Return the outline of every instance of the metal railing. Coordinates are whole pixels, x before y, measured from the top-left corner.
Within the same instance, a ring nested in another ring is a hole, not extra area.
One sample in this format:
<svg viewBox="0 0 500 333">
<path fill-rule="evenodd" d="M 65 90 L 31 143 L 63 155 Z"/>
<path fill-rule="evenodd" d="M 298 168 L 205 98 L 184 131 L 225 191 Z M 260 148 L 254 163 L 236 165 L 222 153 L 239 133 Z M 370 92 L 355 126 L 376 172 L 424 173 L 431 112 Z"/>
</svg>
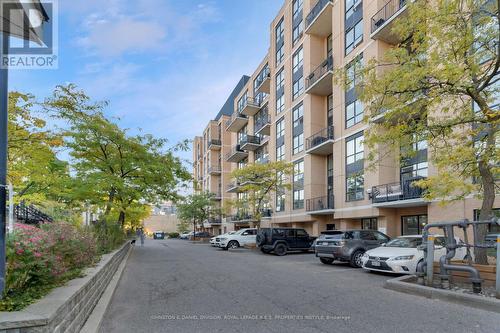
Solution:
<svg viewBox="0 0 500 333">
<path fill-rule="evenodd" d="M 258 89 L 262 84 L 265 80 L 265 79 L 270 78 L 270 70 L 268 66 L 266 66 L 261 72 L 256 79 L 256 88 Z"/>
<path fill-rule="evenodd" d="M 421 198 L 424 192 L 423 189 L 413 185 L 413 182 L 423 179 L 425 179 L 421 177 L 417 177 L 412 179 L 407 180 L 402 183 L 399 182 L 375 186 L 372 187 L 371 198 L 373 203 L 379 203 L 395 201 L 413 199 Z"/>
<path fill-rule="evenodd" d="M 271 119 L 269 115 L 268 114 L 264 116 L 261 116 L 255 120 L 255 132 L 257 132 L 267 125 L 270 125 L 271 121 Z"/>
<path fill-rule="evenodd" d="M 390 0 L 372 17 L 371 22 L 371 34 L 379 28 L 388 20 L 402 8 L 407 4 L 407 0 Z"/>
<path fill-rule="evenodd" d="M 210 218 L 207 220 L 207 224 L 208 223 L 212 225 L 216 224 L 220 224 L 222 223 L 222 219 L 219 217 L 217 218 Z"/>
<path fill-rule="evenodd" d="M 318 66 L 314 71 L 310 73 L 306 79 L 306 89 L 307 89 L 319 80 L 326 73 L 333 70 L 333 56 L 330 56 L 324 60 L 323 63 Z"/>
<path fill-rule="evenodd" d="M 238 213 L 229 217 L 230 221 L 233 222 L 250 221 L 254 220 L 254 218 L 252 214 L 244 212 L 240 213 Z"/>
<path fill-rule="evenodd" d="M 17 221 L 27 224 L 35 224 L 47 222 L 53 222 L 53 218 L 39 209 L 33 205 L 27 205 L 23 203 L 14 206 L 14 216 Z"/>
<path fill-rule="evenodd" d="M 272 217 L 272 209 L 268 208 L 264 208 L 266 209 L 261 209 L 260 211 L 261 217 L 267 218 Z"/>
<path fill-rule="evenodd" d="M 221 146 L 222 143 L 220 139 L 212 139 L 208 141 L 208 145 L 209 147 L 213 145 L 220 146 Z"/>
<path fill-rule="evenodd" d="M 241 145 L 239 144 L 235 146 L 231 149 L 231 151 L 226 154 L 225 158 L 226 160 L 230 158 L 232 156 L 237 153 L 246 153 L 241 149 Z"/>
<path fill-rule="evenodd" d="M 243 109 L 244 109 L 248 106 L 253 106 L 257 108 L 260 108 L 261 100 L 260 100 L 257 98 L 249 97 L 247 96 L 237 111 L 239 113 L 241 113 Z"/>
<path fill-rule="evenodd" d="M 306 202 L 306 211 L 319 211 L 331 209 L 334 209 L 334 196 L 332 195 L 327 195 L 329 196 L 315 197 L 317 198 L 308 199 Z"/>
<path fill-rule="evenodd" d="M 306 17 L 305 22 L 306 30 L 318 16 L 323 9 L 324 8 L 329 4 L 327 3 L 333 3 L 333 0 L 318 0 L 318 1 L 313 7 Z"/>
<path fill-rule="evenodd" d="M 244 146 L 246 144 L 253 144 L 260 145 L 261 139 L 260 137 L 251 135 L 245 135 L 240 142 L 240 146 Z"/>
<path fill-rule="evenodd" d="M 226 128 L 228 128 L 234 120 L 236 120 L 238 118 L 242 118 L 247 119 L 249 118 L 245 115 L 238 112 L 234 112 L 231 116 L 231 118 L 226 121 Z"/>
<path fill-rule="evenodd" d="M 316 147 L 329 140 L 333 140 L 334 138 L 334 128 L 333 126 L 329 126 L 325 128 L 314 134 L 306 139 L 306 150 Z"/>
</svg>

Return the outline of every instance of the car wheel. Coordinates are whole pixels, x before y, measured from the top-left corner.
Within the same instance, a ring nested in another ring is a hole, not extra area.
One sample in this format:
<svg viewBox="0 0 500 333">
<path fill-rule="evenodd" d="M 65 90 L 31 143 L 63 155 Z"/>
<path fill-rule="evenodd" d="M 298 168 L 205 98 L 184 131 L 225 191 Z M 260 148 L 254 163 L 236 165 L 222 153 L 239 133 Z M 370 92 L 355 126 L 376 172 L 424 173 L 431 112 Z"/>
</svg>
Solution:
<svg viewBox="0 0 500 333">
<path fill-rule="evenodd" d="M 239 243 L 236 241 L 230 241 L 228 244 L 228 248 L 233 249 L 235 249 L 239 247 Z"/>
<path fill-rule="evenodd" d="M 286 255 L 287 251 L 286 246 L 283 244 L 277 244 L 274 250 L 275 254 L 279 256 L 283 256 Z"/>
<path fill-rule="evenodd" d="M 359 250 L 353 253 L 350 260 L 350 264 L 352 267 L 359 268 L 362 266 L 362 257 L 364 253 L 363 251 Z"/>
<path fill-rule="evenodd" d="M 334 259 L 332 258 L 320 258 L 321 263 L 326 264 L 333 264 Z"/>
</svg>

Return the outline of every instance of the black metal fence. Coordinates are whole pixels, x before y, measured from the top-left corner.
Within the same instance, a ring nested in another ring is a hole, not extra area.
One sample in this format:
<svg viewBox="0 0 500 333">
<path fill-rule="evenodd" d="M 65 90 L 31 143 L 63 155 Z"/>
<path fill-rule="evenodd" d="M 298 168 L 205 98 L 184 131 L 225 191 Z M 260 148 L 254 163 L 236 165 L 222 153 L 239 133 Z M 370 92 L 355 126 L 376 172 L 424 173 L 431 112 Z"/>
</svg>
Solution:
<svg viewBox="0 0 500 333">
<path fill-rule="evenodd" d="M 22 223 L 29 224 L 37 224 L 47 222 L 53 222 L 53 218 L 47 214 L 41 211 L 40 209 L 33 205 L 26 205 L 25 203 L 21 203 L 14 206 L 14 216 L 17 221 Z"/>
<path fill-rule="evenodd" d="M 372 17 L 371 22 L 371 34 L 379 28 L 388 20 L 402 8 L 406 5 L 407 1 L 405 0 L 390 0 Z"/>
<path fill-rule="evenodd" d="M 334 196 L 332 195 L 327 195 L 329 196 L 315 197 L 317 198 L 308 199 L 306 202 L 306 211 L 320 211 L 325 210 L 334 209 Z"/>
<path fill-rule="evenodd" d="M 307 89 L 320 79 L 323 75 L 329 71 L 333 71 L 333 56 L 330 56 L 324 60 L 314 71 L 310 73 L 306 79 L 306 89 Z"/>
<path fill-rule="evenodd" d="M 308 28 L 328 3 L 333 3 L 333 1 L 331 0 L 318 0 L 318 1 L 313 7 L 306 17 L 305 22 L 306 29 Z"/>
<path fill-rule="evenodd" d="M 306 150 L 313 148 L 329 140 L 333 140 L 334 138 L 334 130 L 333 126 L 330 126 L 323 129 L 306 139 Z"/>
</svg>

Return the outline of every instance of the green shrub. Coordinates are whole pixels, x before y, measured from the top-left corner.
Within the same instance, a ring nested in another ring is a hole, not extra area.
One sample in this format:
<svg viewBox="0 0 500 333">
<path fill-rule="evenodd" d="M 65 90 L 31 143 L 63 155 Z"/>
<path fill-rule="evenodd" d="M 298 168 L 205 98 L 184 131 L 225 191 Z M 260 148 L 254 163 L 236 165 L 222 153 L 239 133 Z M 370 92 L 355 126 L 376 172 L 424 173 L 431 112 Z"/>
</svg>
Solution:
<svg viewBox="0 0 500 333">
<path fill-rule="evenodd" d="M 70 279 L 80 275 L 83 268 L 92 264 L 98 259 L 96 243 L 92 233 L 87 229 L 81 229 L 66 223 L 41 224 L 40 228 L 16 223 L 14 233 L 7 237 L 7 260 L 6 283 L 3 298 L 0 302 L 0 311 L 15 311 L 21 309 L 44 295 L 51 289 Z"/>
<path fill-rule="evenodd" d="M 181 235 L 177 232 L 170 232 L 172 233 L 168 233 L 168 237 L 171 238 L 177 238 Z"/>
<path fill-rule="evenodd" d="M 96 223 L 92 228 L 97 245 L 97 250 L 99 254 L 103 254 L 108 253 L 114 250 L 125 242 L 127 236 L 125 232 L 119 224 L 113 223 L 106 223 L 105 221 Z"/>
</svg>

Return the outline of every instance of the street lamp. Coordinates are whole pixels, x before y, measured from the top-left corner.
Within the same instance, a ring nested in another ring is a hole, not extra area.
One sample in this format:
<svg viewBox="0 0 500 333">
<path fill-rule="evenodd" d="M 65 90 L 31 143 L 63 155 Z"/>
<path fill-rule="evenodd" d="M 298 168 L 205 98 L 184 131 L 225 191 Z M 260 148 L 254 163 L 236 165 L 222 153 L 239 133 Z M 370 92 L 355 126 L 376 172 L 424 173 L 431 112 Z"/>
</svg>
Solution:
<svg viewBox="0 0 500 333">
<path fill-rule="evenodd" d="M 39 0 L 0 0 L 0 14 L 1 60 L 4 64 L 4 58 L 8 55 L 9 41 L 10 36 L 17 37 L 27 41 L 31 41 L 43 45 L 43 23 L 48 21 L 49 18 L 42 4 Z M 6 263 L 6 194 L 7 158 L 8 140 L 7 136 L 8 122 L 8 70 L 6 66 L 0 67 L 0 298 L 2 298 L 5 285 Z"/>
</svg>

